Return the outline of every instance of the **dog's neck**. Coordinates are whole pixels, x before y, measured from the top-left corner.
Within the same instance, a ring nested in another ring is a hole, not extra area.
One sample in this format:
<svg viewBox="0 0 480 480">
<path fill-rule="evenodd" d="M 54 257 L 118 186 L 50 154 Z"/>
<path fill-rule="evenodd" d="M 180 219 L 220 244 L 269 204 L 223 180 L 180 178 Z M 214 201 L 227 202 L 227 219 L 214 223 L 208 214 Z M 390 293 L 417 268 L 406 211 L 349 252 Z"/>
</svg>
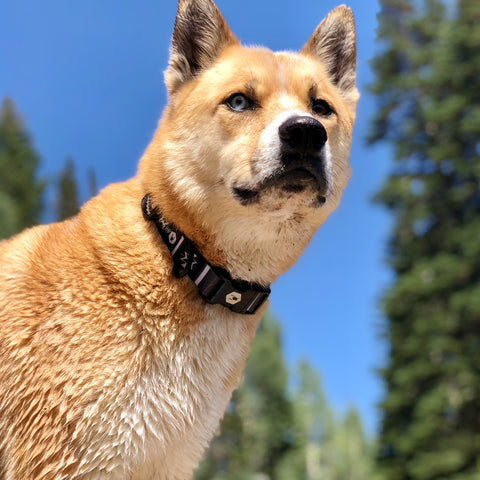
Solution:
<svg viewBox="0 0 480 480">
<path fill-rule="evenodd" d="M 156 226 L 159 234 L 170 252 L 173 262 L 173 272 L 177 278 L 188 276 L 197 287 L 200 295 L 207 303 L 222 305 L 236 313 L 254 315 L 267 299 L 270 293 L 270 288 L 261 285 L 240 280 L 234 280 L 228 272 L 220 267 L 211 265 L 198 250 L 193 242 L 173 225 L 166 222 L 158 208 L 153 205 L 150 195 L 148 194 L 143 197 L 141 204 L 144 216 L 147 221 L 152 221 Z"/>
<path fill-rule="evenodd" d="M 173 224 L 185 235 L 192 240 L 204 257 L 213 265 L 217 265 L 228 271 L 232 277 L 266 286 L 271 284 L 295 263 L 319 226 L 326 218 L 335 206 L 324 207 L 311 218 L 311 212 L 302 212 L 292 208 L 281 211 L 263 211 L 254 207 L 241 207 L 232 212 L 218 198 L 213 201 L 195 194 L 195 184 L 180 176 L 173 167 L 166 168 L 168 154 L 163 144 L 154 140 L 145 153 L 140 164 L 139 175 L 143 196 L 150 191 L 153 204 L 158 207 L 167 221 Z M 183 190 L 183 198 L 176 186 L 181 183 Z M 157 160 L 164 157 L 162 162 Z"/>
<path fill-rule="evenodd" d="M 272 283 L 296 262 L 313 235 L 315 228 L 310 225 L 292 217 L 280 220 L 266 217 L 258 220 L 250 219 L 236 219 L 232 218 L 226 219 L 223 227 L 216 238 L 217 244 L 222 246 L 225 252 L 225 264 L 227 269 L 243 278 L 247 278 L 251 281 Z"/>
</svg>

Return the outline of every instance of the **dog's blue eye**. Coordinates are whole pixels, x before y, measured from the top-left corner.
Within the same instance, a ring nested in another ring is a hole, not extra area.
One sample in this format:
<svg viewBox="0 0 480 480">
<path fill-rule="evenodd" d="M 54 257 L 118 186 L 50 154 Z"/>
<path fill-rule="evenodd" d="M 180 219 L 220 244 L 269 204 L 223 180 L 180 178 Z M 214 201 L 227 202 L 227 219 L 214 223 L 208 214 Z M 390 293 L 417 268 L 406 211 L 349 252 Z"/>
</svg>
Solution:
<svg viewBox="0 0 480 480">
<path fill-rule="evenodd" d="M 228 107 L 232 110 L 239 112 L 251 109 L 254 105 L 253 101 L 251 100 L 243 94 L 239 93 L 236 93 L 227 98 L 225 102 Z"/>
<path fill-rule="evenodd" d="M 311 107 L 314 113 L 320 116 L 328 116 L 334 112 L 332 108 L 330 106 L 325 100 L 319 99 L 314 99 L 313 98 Z"/>
</svg>

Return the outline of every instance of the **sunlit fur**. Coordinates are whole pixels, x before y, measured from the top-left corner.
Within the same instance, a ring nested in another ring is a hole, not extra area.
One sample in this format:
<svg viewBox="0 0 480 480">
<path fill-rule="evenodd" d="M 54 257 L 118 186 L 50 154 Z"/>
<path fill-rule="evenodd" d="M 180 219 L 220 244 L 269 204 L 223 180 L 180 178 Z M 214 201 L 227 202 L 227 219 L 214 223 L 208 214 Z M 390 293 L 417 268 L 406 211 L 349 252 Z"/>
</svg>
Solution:
<svg viewBox="0 0 480 480">
<path fill-rule="evenodd" d="M 349 103 L 329 81 L 321 65 L 312 57 L 285 52 L 275 53 L 262 49 L 245 49 L 235 44 L 223 50 L 216 65 L 196 80 L 189 82 L 174 96 L 166 110 L 157 132 L 140 164 L 139 177 L 146 190 L 152 192 L 154 202 L 165 206 L 162 211 L 169 218 L 175 220 L 180 228 L 199 243 L 201 250 L 218 257 L 234 275 L 250 280 L 268 284 L 293 264 L 315 231 L 337 205 L 350 174 L 348 159 L 354 115 L 350 103 L 356 101 L 356 90 Z M 264 130 L 283 112 L 293 109 L 310 113 L 310 92 L 313 86 L 322 97 L 335 106 L 337 114 L 321 120 L 329 137 L 327 144 L 332 156 L 332 191 L 324 208 L 310 209 L 311 198 L 304 195 L 282 195 L 271 192 L 260 204 L 247 207 L 240 205 L 231 195 L 231 186 L 236 182 L 248 182 L 254 179 L 256 165 L 264 155 L 261 141 Z M 252 88 L 262 108 L 239 114 L 228 109 L 222 102 L 232 93 Z M 173 194 L 176 198 L 174 202 L 168 200 Z"/>
<path fill-rule="evenodd" d="M 205 304 L 190 278 L 176 279 L 172 274 L 172 260 L 154 225 L 143 218 L 139 202 L 148 192 L 165 217 L 191 238 L 210 263 L 224 267 L 235 277 L 268 285 L 295 262 L 317 228 L 337 205 L 350 174 L 348 158 L 357 92 L 350 78 L 354 64 L 344 68 L 345 76 L 334 81 L 331 66 L 322 64 L 338 44 L 323 45 L 322 28 L 331 34 L 337 24 L 354 39 L 353 21 L 350 11 L 343 6 L 333 11 L 299 54 L 241 47 L 210 0 L 181 0 L 176 25 L 178 42 L 187 42 L 177 29 L 188 29 L 188 18 L 178 19 L 189 8 L 213 15 L 211 26 L 221 34 L 202 37 L 202 62 L 190 65 L 174 36 L 170 66 L 165 75 L 170 99 L 153 140 L 141 160 L 136 178 L 108 187 L 84 206 L 79 215 L 65 222 L 34 228 L 0 244 L 0 480 L 75 479 L 187 480 L 219 423 L 232 392 L 238 383 L 262 310 L 252 317 L 235 314 L 222 306 Z M 324 206 L 315 205 L 315 188 L 294 193 L 268 187 L 252 205 L 242 205 L 232 193 L 232 185 L 258 185 L 277 168 L 279 159 L 278 125 L 285 119 L 297 114 L 311 115 L 311 95 L 327 100 L 336 113 L 320 120 L 328 134 L 325 157 L 329 188 Z M 255 97 L 257 108 L 235 113 L 223 101 L 239 90 Z"/>
</svg>

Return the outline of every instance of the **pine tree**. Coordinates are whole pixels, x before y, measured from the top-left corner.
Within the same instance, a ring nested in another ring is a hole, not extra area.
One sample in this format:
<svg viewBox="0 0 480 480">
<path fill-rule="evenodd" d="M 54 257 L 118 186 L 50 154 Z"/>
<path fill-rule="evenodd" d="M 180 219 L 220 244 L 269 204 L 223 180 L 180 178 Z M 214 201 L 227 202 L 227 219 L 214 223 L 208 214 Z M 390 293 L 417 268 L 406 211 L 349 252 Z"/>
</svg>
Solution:
<svg viewBox="0 0 480 480">
<path fill-rule="evenodd" d="M 396 276 L 393 286 L 386 292 L 383 305 L 386 318 L 384 335 L 390 346 L 388 362 L 382 374 L 387 390 L 382 406 L 383 416 L 380 440 L 380 464 L 387 480 L 478 479 L 480 474 L 480 278 L 480 81 L 480 2 L 473 0 L 459 0 L 452 11 L 439 1 L 382 0 L 379 33 L 381 50 L 374 60 L 376 79 L 371 91 L 378 95 L 379 107 L 371 137 L 372 142 L 387 141 L 392 145 L 396 162 L 394 171 L 377 196 L 377 200 L 388 208 L 393 215 L 394 223 L 389 246 L 389 262 Z"/>
<path fill-rule="evenodd" d="M 18 232 L 22 229 L 20 225 L 20 219 L 17 213 L 17 209 L 15 201 L 7 194 L 0 190 L 0 239 L 7 238 Z"/>
<path fill-rule="evenodd" d="M 321 474 L 320 479 L 337 480 L 374 480 L 380 478 L 376 470 L 374 461 L 375 449 L 375 444 L 366 438 L 360 416 L 355 408 L 350 407 L 347 411 L 344 416 L 334 422 L 333 427 L 327 431 L 320 448 L 320 460 L 319 462 Z"/>
<path fill-rule="evenodd" d="M 98 191 L 97 181 L 94 169 L 90 167 L 87 171 L 87 176 L 88 192 L 89 198 L 93 197 L 97 195 Z"/>
<path fill-rule="evenodd" d="M 60 222 L 77 214 L 79 210 L 78 192 L 76 179 L 75 178 L 75 167 L 72 157 L 67 157 L 65 164 L 60 176 L 59 182 L 57 202 L 57 218 Z"/>
<path fill-rule="evenodd" d="M 318 374 L 306 361 L 301 362 L 292 380 L 293 389 L 288 388 L 287 373 L 281 350 L 279 325 L 269 316 L 263 320 L 252 346 L 245 373 L 245 380 L 235 393 L 222 422 L 219 435 L 212 443 L 195 475 L 195 480 L 290 480 L 294 479 L 313 480 L 373 480 L 377 478 L 373 466 L 374 455 L 372 445 L 365 437 L 359 416 L 353 408 L 337 420 L 324 394 Z"/>
<path fill-rule="evenodd" d="M 374 462 L 375 445 L 365 435 L 360 417 L 356 409 L 350 406 L 345 415 L 339 417 L 329 405 L 322 388 L 318 373 L 307 362 L 301 362 L 297 374 L 298 384 L 293 393 L 293 401 L 295 416 L 295 433 L 297 448 L 283 461 L 281 480 L 289 480 L 293 478 L 301 478 L 305 480 L 374 480 L 378 478 Z"/>
<path fill-rule="evenodd" d="M 5 238 L 39 222 L 42 209 L 42 196 L 45 184 L 36 177 L 39 164 L 39 157 L 33 146 L 32 141 L 13 103 L 9 98 L 5 97 L 0 108 L 0 238 Z"/>
<path fill-rule="evenodd" d="M 321 458 L 326 439 L 334 429 L 334 414 L 328 403 L 323 391 L 319 375 L 307 361 L 303 360 L 299 364 L 295 371 L 292 392 L 292 398 L 294 417 L 293 427 L 295 443 L 295 448 L 291 450 L 282 463 L 280 480 L 289 480 L 293 478 L 301 478 L 307 480 L 323 480 L 330 477 L 325 476 Z"/>
</svg>

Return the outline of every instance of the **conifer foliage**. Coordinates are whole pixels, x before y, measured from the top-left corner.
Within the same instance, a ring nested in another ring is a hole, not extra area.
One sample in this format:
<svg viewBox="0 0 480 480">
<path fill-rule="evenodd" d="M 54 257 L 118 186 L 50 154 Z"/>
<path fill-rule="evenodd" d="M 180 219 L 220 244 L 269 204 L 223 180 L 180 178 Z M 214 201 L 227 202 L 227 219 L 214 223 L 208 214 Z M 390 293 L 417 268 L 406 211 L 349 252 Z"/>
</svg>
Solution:
<svg viewBox="0 0 480 480">
<path fill-rule="evenodd" d="M 267 315 L 263 320 L 251 347 L 243 381 L 234 395 L 221 424 L 220 433 L 213 441 L 194 477 L 195 480 L 376 480 L 372 442 L 367 440 L 357 413 L 352 407 L 343 417 L 337 418 L 325 397 L 318 374 L 307 362 L 301 362 L 292 378 L 288 382 L 288 372 L 282 355 L 280 326 L 271 315 Z"/>
<path fill-rule="evenodd" d="M 68 157 L 65 162 L 65 164 L 60 176 L 58 188 L 57 205 L 57 218 L 60 222 L 77 214 L 79 210 L 79 204 L 77 188 L 77 183 L 75 177 L 75 166 L 72 158 Z"/>
<path fill-rule="evenodd" d="M 39 156 L 34 147 L 31 138 L 24 125 L 22 120 L 11 99 L 4 97 L 0 109 L 0 239 L 8 237 L 26 228 L 39 222 L 42 209 L 42 196 L 45 185 L 37 176 L 37 169 L 39 165 Z"/>
<path fill-rule="evenodd" d="M 379 106 L 370 140 L 374 142 L 387 141 L 392 145 L 396 160 L 394 170 L 378 194 L 377 200 L 389 209 L 395 219 L 389 246 L 388 259 L 396 277 L 393 285 L 385 294 L 383 306 L 386 319 L 384 333 L 390 348 L 388 362 L 382 373 L 387 392 L 382 404 L 383 418 L 380 439 L 380 464 L 386 480 L 479 479 L 480 472 L 480 134 L 480 1 L 470 0 L 444 3 L 438 0 L 382 0 L 378 35 L 381 48 L 374 61 L 376 80 L 371 89 L 378 97 Z"/>
<path fill-rule="evenodd" d="M 63 168 L 58 177 L 58 181 L 50 183 L 39 178 L 40 157 L 33 145 L 32 139 L 24 123 L 13 102 L 9 97 L 4 97 L 0 107 L 0 240 L 11 236 L 42 221 L 55 219 L 61 221 L 71 217 L 78 213 L 81 202 L 78 185 L 75 175 L 75 165 L 72 157 L 67 157 Z M 87 171 L 88 197 L 92 197 L 98 193 L 95 171 L 90 167 Z M 44 195 L 53 186 L 55 198 L 45 209 Z"/>
</svg>

